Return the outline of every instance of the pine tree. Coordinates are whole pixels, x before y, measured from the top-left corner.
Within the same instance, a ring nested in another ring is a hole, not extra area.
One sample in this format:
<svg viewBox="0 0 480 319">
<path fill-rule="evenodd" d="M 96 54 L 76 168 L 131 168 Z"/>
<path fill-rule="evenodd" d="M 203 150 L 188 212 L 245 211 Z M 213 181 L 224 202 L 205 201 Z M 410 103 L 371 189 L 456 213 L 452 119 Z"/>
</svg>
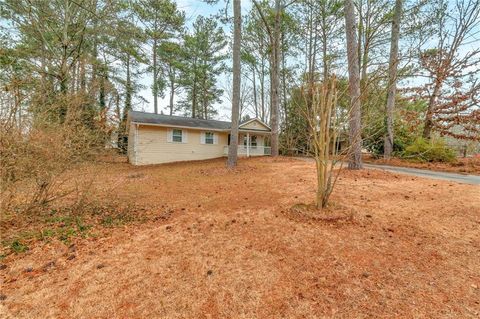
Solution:
<svg viewBox="0 0 480 319">
<path fill-rule="evenodd" d="M 182 58 L 182 47 L 180 44 L 173 42 L 163 42 L 159 47 L 159 54 L 161 57 L 160 61 L 161 65 L 162 73 L 165 78 L 166 87 L 169 93 L 169 103 L 168 107 L 170 115 L 173 115 L 174 109 L 174 99 L 175 95 L 179 93 L 181 89 L 182 82 L 181 80 L 182 72 L 185 68 L 184 62 Z"/>
<path fill-rule="evenodd" d="M 191 34 L 186 34 L 184 38 L 184 47 L 183 56 L 184 66 L 182 74 L 182 87 L 185 93 L 185 97 L 180 102 L 180 106 L 184 112 L 192 117 L 207 119 L 215 115 L 218 112 L 212 106 L 217 102 L 221 102 L 220 98 L 224 91 L 217 86 L 217 78 L 225 69 L 224 61 L 227 56 L 222 52 L 226 45 L 225 36 L 223 30 L 214 19 L 199 16 L 193 25 L 193 30 Z"/>
<path fill-rule="evenodd" d="M 140 20 L 143 25 L 147 41 L 150 47 L 151 57 L 148 62 L 152 75 L 153 82 L 152 87 L 152 92 L 154 100 L 154 112 L 158 114 L 158 97 L 163 93 L 165 81 L 162 81 L 162 76 L 160 64 L 163 57 L 159 56 L 160 51 L 159 49 L 162 43 L 176 35 L 182 30 L 185 19 L 184 13 L 179 11 L 175 2 L 168 0 L 138 0 L 133 6 Z"/>
<path fill-rule="evenodd" d="M 388 91 L 386 107 L 386 115 L 385 119 L 386 125 L 386 131 L 384 147 L 384 157 L 389 159 L 393 150 L 394 138 L 393 126 L 394 122 L 393 118 L 394 114 L 395 99 L 397 78 L 398 58 L 398 51 L 400 32 L 400 21 L 402 13 L 402 7 L 403 5 L 402 0 L 396 0 L 395 5 L 394 13 L 392 21 L 391 39 L 389 68 Z"/>
<path fill-rule="evenodd" d="M 362 164 L 361 151 L 362 147 L 361 126 L 361 112 L 359 67 L 358 50 L 357 33 L 355 11 L 353 0 L 345 0 L 345 24 L 347 45 L 350 97 L 351 101 L 350 106 L 349 131 L 350 150 L 349 169 L 362 169 Z"/>
<path fill-rule="evenodd" d="M 234 32 L 233 55 L 233 68 L 232 101 L 232 121 L 230 145 L 229 148 L 227 165 L 231 168 L 237 166 L 238 146 L 238 131 L 240 111 L 240 99 L 241 77 L 241 30 L 242 26 L 241 11 L 241 5 L 240 0 L 234 0 Z"/>
</svg>

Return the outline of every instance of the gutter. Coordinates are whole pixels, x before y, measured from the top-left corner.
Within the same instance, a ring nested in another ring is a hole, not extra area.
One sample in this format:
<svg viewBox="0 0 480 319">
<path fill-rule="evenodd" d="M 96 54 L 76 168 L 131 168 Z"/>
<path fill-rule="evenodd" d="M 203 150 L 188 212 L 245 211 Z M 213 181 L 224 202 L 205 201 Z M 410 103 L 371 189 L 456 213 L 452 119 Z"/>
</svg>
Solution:
<svg viewBox="0 0 480 319">
<path fill-rule="evenodd" d="M 182 126 L 178 125 L 158 124 L 152 123 L 136 122 L 131 122 L 137 125 L 154 126 L 162 127 L 181 128 L 199 130 L 214 131 L 227 132 L 231 130 L 229 129 L 220 129 L 210 128 L 200 127 Z"/>
<path fill-rule="evenodd" d="M 177 125 L 159 124 L 153 123 L 135 122 L 131 122 L 134 124 L 138 127 L 139 125 L 150 126 L 163 127 L 174 128 L 189 129 L 193 130 L 210 131 L 223 132 L 227 132 L 227 133 L 231 132 L 231 129 L 220 129 L 201 127 L 197 127 L 185 126 Z M 264 130 L 248 129 L 243 129 L 239 128 L 239 132 L 246 132 L 267 133 L 271 133 L 271 131 Z"/>
</svg>

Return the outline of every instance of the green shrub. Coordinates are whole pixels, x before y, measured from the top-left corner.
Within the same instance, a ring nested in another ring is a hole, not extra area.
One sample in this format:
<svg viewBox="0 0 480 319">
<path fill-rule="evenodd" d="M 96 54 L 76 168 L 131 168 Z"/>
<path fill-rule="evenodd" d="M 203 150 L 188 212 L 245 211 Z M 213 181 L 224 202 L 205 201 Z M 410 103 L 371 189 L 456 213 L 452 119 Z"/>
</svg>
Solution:
<svg viewBox="0 0 480 319">
<path fill-rule="evenodd" d="M 18 240 L 16 240 L 12 242 L 10 246 L 11 250 L 16 253 L 23 253 L 30 249 L 29 248 L 29 247 L 22 243 Z"/>
<path fill-rule="evenodd" d="M 446 144 L 443 139 L 435 139 L 427 140 L 423 138 L 417 138 L 411 145 L 407 146 L 402 154 L 403 158 L 416 160 L 424 162 L 452 162 L 456 160 L 456 155 L 455 151 L 449 148 Z"/>
<path fill-rule="evenodd" d="M 384 144 L 385 140 L 386 130 L 383 124 L 380 124 L 375 127 L 365 129 L 364 144 L 365 148 L 375 157 L 379 157 L 383 156 L 384 152 Z M 405 150 L 407 146 L 413 143 L 415 139 L 414 134 L 417 132 L 411 132 L 405 127 L 397 123 L 394 128 L 395 129 L 394 134 L 393 155 L 401 154 Z"/>
</svg>

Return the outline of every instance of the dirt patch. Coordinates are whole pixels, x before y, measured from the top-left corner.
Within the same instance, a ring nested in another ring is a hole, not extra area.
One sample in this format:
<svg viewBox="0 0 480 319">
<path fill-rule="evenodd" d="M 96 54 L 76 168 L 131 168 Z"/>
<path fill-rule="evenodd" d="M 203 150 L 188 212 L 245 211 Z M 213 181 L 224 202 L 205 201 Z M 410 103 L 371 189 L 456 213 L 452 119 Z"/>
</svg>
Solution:
<svg viewBox="0 0 480 319">
<path fill-rule="evenodd" d="M 0 274 L 0 313 L 2 317 L 23 318 L 106 318 L 117 317 L 140 318 L 295 318 L 328 317 L 440 318 L 445 317 L 474 318 L 479 316 L 480 258 L 480 190 L 477 186 L 425 179 L 376 170 L 344 171 L 332 196 L 333 212 L 354 213 L 352 222 L 318 222 L 308 207 L 302 207 L 295 217 L 287 213 L 294 204 L 312 202 L 315 195 L 314 163 L 285 158 L 264 159 L 242 159 L 238 170 L 224 170 L 225 160 L 140 167 L 117 163 L 99 168 L 97 183 L 109 190 L 116 185 L 116 193 L 124 202 L 146 208 L 140 215 L 157 216 L 142 223 L 129 223 L 106 229 L 107 233 L 75 239 L 68 245 L 56 240 L 34 242 L 27 252 L 8 256 L 1 261 Z"/>
<path fill-rule="evenodd" d="M 436 171 L 440 171 L 456 173 L 463 174 L 480 175 L 480 157 L 464 158 L 458 158 L 455 162 L 449 163 L 441 163 L 417 162 L 396 158 L 392 158 L 388 160 L 381 158 L 376 159 L 368 155 L 369 156 L 364 156 L 364 160 L 366 163 L 395 166 L 417 168 L 422 169 L 426 169 Z"/>
</svg>

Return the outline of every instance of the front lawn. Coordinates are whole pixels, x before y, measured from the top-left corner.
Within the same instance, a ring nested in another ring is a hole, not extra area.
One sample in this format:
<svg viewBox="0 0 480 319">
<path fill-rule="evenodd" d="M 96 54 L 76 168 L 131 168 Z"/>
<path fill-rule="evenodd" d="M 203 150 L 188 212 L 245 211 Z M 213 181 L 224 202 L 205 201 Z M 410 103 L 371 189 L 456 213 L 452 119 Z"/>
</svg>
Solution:
<svg viewBox="0 0 480 319">
<path fill-rule="evenodd" d="M 245 318 L 400 317 L 477 317 L 480 313 L 480 187 L 399 175 L 376 170 L 343 171 L 332 197 L 331 214 L 342 213 L 350 218 L 338 219 L 323 218 L 291 208 L 313 203 L 315 188 L 314 163 L 287 158 L 241 159 L 238 169 L 230 171 L 225 168 L 223 159 L 200 162 L 134 167 L 122 162 L 96 166 L 91 206 L 80 215 L 75 211 L 49 211 L 40 216 L 2 216 L 1 230 L 7 256 L 1 259 L 0 312 L 15 318 Z"/>
</svg>

